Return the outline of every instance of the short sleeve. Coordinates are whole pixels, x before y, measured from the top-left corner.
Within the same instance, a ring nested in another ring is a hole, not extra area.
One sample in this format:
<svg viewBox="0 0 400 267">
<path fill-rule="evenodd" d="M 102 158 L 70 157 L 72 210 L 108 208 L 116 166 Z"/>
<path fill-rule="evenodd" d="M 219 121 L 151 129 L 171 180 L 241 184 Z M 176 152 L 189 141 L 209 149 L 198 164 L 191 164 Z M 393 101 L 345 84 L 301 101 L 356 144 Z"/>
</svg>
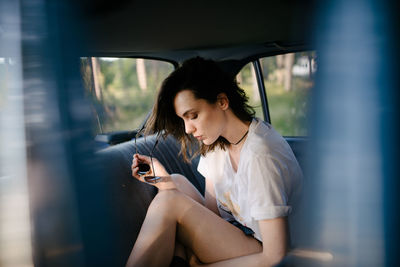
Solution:
<svg viewBox="0 0 400 267">
<path fill-rule="evenodd" d="M 206 154 L 205 156 L 201 156 L 199 162 L 197 169 L 199 173 L 203 175 L 205 178 L 213 180 L 220 178 L 222 176 L 224 160 L 224 151 L 220 150 L 216 150 Z"/>
<path fill-rule="evenodd" d="M 209 175 L 208 171 L 207 170 L 207 158 L 203 156 L 200 156 L 199 164 L 198 165 L 197 170 L 199 173 L 205 177 L 208 177 Z"/>
<path fill-rule="evenodd" d="M 269 219 L 286 216 L 290 214 L 291 208 L 288 204 L 288 189 L 285 183 L 284 171 L 282 169 L 282 164 L 270 156 L 266 155 L 256 156 L 250 161 L 248 196 L 249 196 L 250 216 L 257 220 Z"/>
</svg>

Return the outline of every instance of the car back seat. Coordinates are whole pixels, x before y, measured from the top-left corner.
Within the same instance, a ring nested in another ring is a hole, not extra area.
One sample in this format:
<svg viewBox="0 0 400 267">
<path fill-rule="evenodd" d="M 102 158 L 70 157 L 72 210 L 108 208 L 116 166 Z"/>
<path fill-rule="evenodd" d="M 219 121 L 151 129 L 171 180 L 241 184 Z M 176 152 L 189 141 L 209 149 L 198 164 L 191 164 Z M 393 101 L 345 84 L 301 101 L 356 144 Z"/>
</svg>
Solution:
<svg viewBox="0 0 400 267">
<path fill-rule="evenodd" d="M 134 140 L 109 147 L 98 152 L 102 163 L 107 166 L 104 179 L 107 180 L 109 204 L 113 210 L 109 216 L 113 216 L 113 225 L 111 228 L 113 239 L 114 255 L 108 255 L 114 259 L 115 266 L 124 265 L 128 257 L 133 246 L 145 217 L 147 209 L 153 198 L 157 192 L 156 188 L 136 180 L 131 175 L 131 164 L 133 155 L 135 152 Z M 205 183 L 204 178 L 201 174 L 197 172 L 197 168 L 199 157 L 195 158 L 191 164 L 185 163 L 179 154 L 180 146 L 172 136 L 165 139 L 161 138 L 153 153 L 153 157 L 157 158 L 165 167 L 169 173 L 180 173 L 187 177 L 192 184 L 204 195 Z M 138 154 L 149 155 L 156 141 L 155 135 L 137 139 Z M 297 157 L 302 157 L 303 154 L 301 150 L 304 149 L 304 143 L 292 139 L 288 141 Z"/>
<path fill-rule="evenodd" d="M 108 215 L 114 218 L 106 218 L 112 221 L 109 228 L 112 233 L 112 242 L 113 249 L 108 256 L 114 259 L 112 261 L 114 266 L 124 266 L 136 239 L 150 203 L 157 192 L 155 187 L 141 182 L 132 177 L 131 172 L 131 165 L 133 156 L 136 151 L 134 141 L 130 141 L 105 148 L 97 153 L 104 170 L 103 177 L 103 182 L 107 188 L 107 205 L 112 208 Z M 197 172 L 197 168 L 199 157 L 192 160 L 192 163 L 185 163 L 181 155 L 179 156 L 180 146 L 174 138 L 169 136 L 165 140 L 161 137 L 153 152 L 153 157 L 158 159 L 163 165 L 169 173 L 179 173 L 183 175 L 204 195 L 205 181 L 203 176 Z M 156 135 L 138 138 L 136 142 L 139 154 L 149 155 L 156 141 Z M 91 261 L 89 261 L 95 265 L 102 261 L 96 258 Z M 92 253 L 93 258 L 103 256 L 98 253 Z M 89 242 L 93 243 L 93 238 Z"/>
</svg>

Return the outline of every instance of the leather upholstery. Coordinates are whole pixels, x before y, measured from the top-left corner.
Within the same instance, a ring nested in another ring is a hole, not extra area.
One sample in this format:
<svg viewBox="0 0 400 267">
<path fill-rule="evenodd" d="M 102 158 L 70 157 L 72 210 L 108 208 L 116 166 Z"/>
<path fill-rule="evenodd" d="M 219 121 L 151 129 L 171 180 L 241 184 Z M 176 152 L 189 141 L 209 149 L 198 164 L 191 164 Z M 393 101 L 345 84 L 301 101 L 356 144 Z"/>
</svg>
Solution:
<svg viewBox="0 0 400 267">
<path fill-rule="evenodd" d="M 107 196 L 108 205 L 111 210 L 109 214 L 112 218 L 107 218 L 112 221 L 109 228 L 112 233 L 112 237 L 113 255 L 108 255 L 117 266 L 124 265 L 128 257 L 136 239 L 150 203 L 157 192 L 156 188 L 150 185 L 138 181 L 131 176 L 131 166 L 133 155 L 135 152 L 134 140 L 116 145 L 111 146 L 98 152 L 99 158 L 104 170 L 103 177 L 105 185 L 108 187 Z M 192 161 L 192 164 L 184 163 L 182 158 L 179 154 L 179 145 L 174 138 L 168 136 L 165 140 L 161 137 L 153 153 L 153 157 L 157 158 L 164 166 L 169 173 L 179 173 L 187 177 L 198 190 L 204 195 L 205 180 L 203 176 L 197 172 L 198 157 Z M 146 155 L 150 154 L 156 140 L 156 136 L 152 135 L 145 138 L 137 138 L 138 153 Z"/>
<path fill-rule="evenodd" d="M 107 256 L 113 258 L 107 262 L 112 262 L 114 266 L 123 266 L 128 258 L 146 215 L 147 210 L 153 198 L 157 192 L 156 188 L 150 185 L 138 181 L 131 176 L 131 164 L 133 155 L 135 152 L 134 140 L 109 147 L 98 152 L 104 169 L 103 182 L 104 186 L 109 188 L 106 190 L 109 212 L 107 213 L 111 222 L 109 228 L 112 244 L 104 244 L 105 247 L 113 247 Z M 195 158 L 191 164 L 184 163 L 182 157 L 178 155 L 179 151 L 179 145 L 174 138 L 169 137 L 165 140 L 161 138 L 153 153 L 153 157 L 157 158 L 165 167 L 169 173 L 180 173 L 187 177 L 198 190 L 204 195 L 205 180 L 203 176 L 197 172 L 197 168 L 199 157 Z M 137 138 L 138 153 L 146 155 L 150 154 L 156 140 L 156 136 L 152 135 L 145 138 Z M 302 166 L 306 142 L 292 138 L 288 141 Z M 100 255 L 93 253 L 97 265 L 105 255 Z M 291 229 L 292 237 L 296 236 L 295 229 Z"/>
</svg>

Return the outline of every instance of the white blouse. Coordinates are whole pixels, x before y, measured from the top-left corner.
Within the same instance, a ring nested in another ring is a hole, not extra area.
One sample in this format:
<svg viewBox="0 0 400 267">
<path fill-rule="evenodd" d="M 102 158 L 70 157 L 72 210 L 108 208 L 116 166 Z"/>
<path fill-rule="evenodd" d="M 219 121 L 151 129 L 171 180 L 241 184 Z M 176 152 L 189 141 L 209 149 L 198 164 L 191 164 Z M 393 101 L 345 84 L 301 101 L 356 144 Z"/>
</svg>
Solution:
<svg viewBox="0 0 400 267">
<path fill-rule="evenodd" d="M 300 194 L 302 181 L 302 171 L 290 147 L 284 138 L 273 129 L 271 125 L 255 117 L 250 125 L 249 132 L 241 151 L 237 172 L 233 171 L 228 151 L 218 149 L 199 159 L 198 171 L 207 179 L 211 179 L 214 185 L 218 208 L 222 218 L 227 220 L 234 218 L 242 224 L 250 228 L 255 232 L 254 237 L 262 241 L 258 223 L 258 220 L 270 219 L 289 215 L 293 205 L 298 199 Z"/>
</svg>

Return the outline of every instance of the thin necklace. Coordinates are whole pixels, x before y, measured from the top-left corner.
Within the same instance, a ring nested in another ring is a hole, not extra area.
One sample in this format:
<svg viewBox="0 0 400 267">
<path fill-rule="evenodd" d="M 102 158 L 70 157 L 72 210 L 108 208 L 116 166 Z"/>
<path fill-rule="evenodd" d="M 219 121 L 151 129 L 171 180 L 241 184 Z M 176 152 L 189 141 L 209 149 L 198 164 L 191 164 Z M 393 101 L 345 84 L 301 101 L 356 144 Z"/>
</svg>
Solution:
<svg viewBox="0 0 400 267">
<path fill-rule="evenodd" d="M 248 129 L 245 134 L 241 137 L 239 141 L 235 143 L 229 143 L 232 145 L 237 145 L 247 136 L 248 132 Z"/>
</svg>

